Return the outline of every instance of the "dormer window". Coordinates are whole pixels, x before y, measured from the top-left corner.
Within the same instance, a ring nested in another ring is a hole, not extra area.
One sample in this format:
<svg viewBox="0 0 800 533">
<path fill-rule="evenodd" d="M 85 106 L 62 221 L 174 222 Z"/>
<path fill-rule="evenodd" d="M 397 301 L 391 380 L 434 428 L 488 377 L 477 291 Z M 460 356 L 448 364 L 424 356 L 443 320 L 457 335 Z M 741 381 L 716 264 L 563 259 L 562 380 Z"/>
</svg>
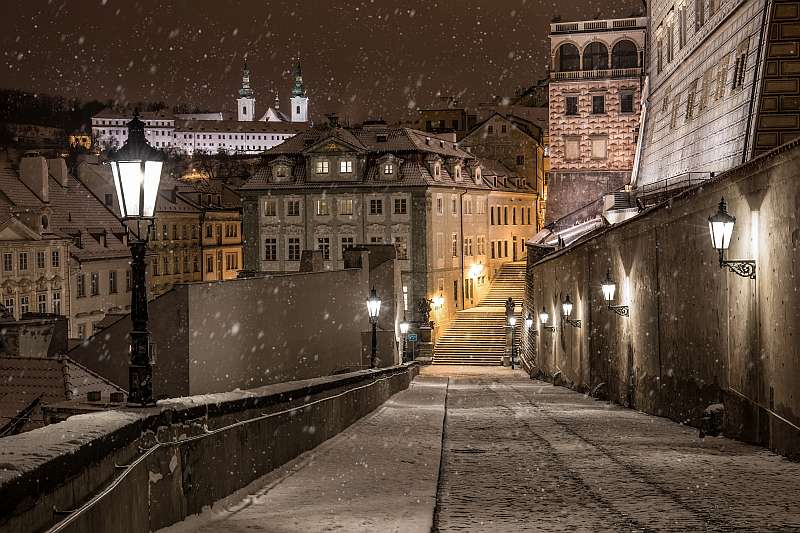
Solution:
<svg viewBox="0 0 800 533">
<path fill-rule="evenodd" d="M 340 172 L 343 173 L 352 173 L 353 171 L 353 161 L 351 160 L 344 160 L 340 161 Z"/>
<path fill-rule="evenodd" d="M 455 178 L 456 180 L 460 180 L 462 178 L 461 171 L 461 167 L 458 165 L 456 165 L 455 168 Z"/>
<path fill-rule="evenodd" d="M 380 133 L 376 135 L 377 142 L 387 142 L 388 140 L 388 135 L 384 133 Z"/>
<path fill-rule="evenodd" d="M 474 172 L 474 178 L 476 182 L 476 183 L 480 181 L 482 176 L 481 168 L 479 167 L 475 167 Z"/>
<path fill-rule="evenodd" d="M 440 178 L 441 174 L 441 167 L 438 163 L 434 165 L 434 178 Z"/>
<path fill-rule="evenodd" d="M 284 178 L 288 177 L 288 170 L 287 166 L 283 165 L 278 165 L 276 168 L 276 177 L 280 178 Z"/>
<path fill-rule="evenodd" d="M 383 174 L 386 175 L 390 175 L 394 173 L 394 164 L 392 163 L 385 163 L 383 166 Z"/>
<path fill-rule="evenodd" d="M 329 162 L 326 160 L 318 160 L 315 164 L 315 174 L 329 174 Z"/>
</svg>

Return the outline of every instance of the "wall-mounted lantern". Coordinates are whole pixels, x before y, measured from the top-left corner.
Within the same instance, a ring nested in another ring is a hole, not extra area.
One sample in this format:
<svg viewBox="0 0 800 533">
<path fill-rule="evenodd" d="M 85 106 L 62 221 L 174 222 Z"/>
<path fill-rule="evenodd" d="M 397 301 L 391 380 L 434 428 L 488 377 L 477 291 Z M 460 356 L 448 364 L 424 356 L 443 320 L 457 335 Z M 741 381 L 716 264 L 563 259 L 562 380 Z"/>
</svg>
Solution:
<svg viewBox="0 0 800 533">
<path fill-rule="evenodd" d="M 726 267 L 732 272 L 740 276 L 752 279 L 756 278 L 756 260 L 736 260 L 732 261 L 724 259 L 724 252 L 728 249 L 736 219 L 735 217 L 727 212 L 727 205 L 723 197 L 720 201 L 717 212 L 708 218 L 709 224 L 709 229 L 713 247 L 718 251 L 720 268 Z"/>
<path fill-rule="evenodd" d="M 549 319 L 549 315 L 547 312 L 545 307 L 543 307 L 539 315 L 541 324 L 544 329 L 551 331 L 555 331 L 555 326 L 551 326 L 547 325 Z"/>
<path fill-rule="evenodd" d="M 581 320 L 571 319 L 570 316 L 573 309 L 573 304 L 570 299 L 569 294 L 567 294 L 565 300 L 562 304 L 562 320 L 571 326 L 578 328 L 582 327 L 581 326 Z"/>
<path fill-rule="evenodd" d="M 606 277 L 601 286 L 604 298 L 607 304 L 608 309 L 613 311 L 619 315 L 627 317 L 629 316 L 629 307 L 626 305 L 614 305 L 613 303 L 616 290 L 616 285 L 614 281 L 611 277 L 610 270 L 607 270 Z"/>
<path fill-rule="evenodd" d="M 434 308 L 438 310 L 442 308 L 444 304 L 444 298 L 441 293 L 439 295 L 435 296 L 434 297 L 432 301 L 433 301 Z"/>
</svg>

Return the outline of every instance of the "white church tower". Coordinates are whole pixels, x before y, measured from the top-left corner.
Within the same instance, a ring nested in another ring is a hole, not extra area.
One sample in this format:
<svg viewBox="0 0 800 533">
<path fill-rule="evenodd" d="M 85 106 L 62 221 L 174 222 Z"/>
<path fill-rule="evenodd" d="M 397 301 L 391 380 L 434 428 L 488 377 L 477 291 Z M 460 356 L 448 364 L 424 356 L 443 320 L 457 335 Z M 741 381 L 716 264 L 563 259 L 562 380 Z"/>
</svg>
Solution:
<svg viewBox="0 0 800 533">
<path fill-rule="evenodd" d="M 292 88 L 292 98 L 290 99 L 291 107 L 291 122 L 308 122 L 308 98 L 306 95 L 302 77 L 300 61 L 299 58 L 293 70 L 294 80 L 294 84 Z"/>
<path fill-rule="evenodd" d="M 242 86 L 239 91 L 239 98 L 237 99 L 238 121 L 251 121 L 255 120 L 255 100 L 254 93 L 250 85 L 250 73 L 245 60 L 243 71 L 242 80 Z"/>
</svg>

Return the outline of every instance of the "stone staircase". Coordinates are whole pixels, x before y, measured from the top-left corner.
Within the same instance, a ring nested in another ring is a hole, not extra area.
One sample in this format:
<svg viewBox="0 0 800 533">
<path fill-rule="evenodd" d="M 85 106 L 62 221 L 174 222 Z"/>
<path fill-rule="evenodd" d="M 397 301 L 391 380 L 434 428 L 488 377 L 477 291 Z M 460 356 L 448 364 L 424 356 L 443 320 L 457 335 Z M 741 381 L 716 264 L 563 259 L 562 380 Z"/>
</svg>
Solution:
<svg viewBox="0 0 800 533">
<path fill-rule="evenodd" d="M 518 336 L 522 320 L 520 315 L 525 286 L 525 262 L 512 262 L 504 265 L 493 281 L 490 290 L 476 307 L 459 311 L 450 326 L 438 340 L 434 348 L 433 364 L 450 365 L 500 365 L 506 352 L 506 328 L 505 303 L 508 297 L 512 298 L 516 305 Z"/>
</svg>

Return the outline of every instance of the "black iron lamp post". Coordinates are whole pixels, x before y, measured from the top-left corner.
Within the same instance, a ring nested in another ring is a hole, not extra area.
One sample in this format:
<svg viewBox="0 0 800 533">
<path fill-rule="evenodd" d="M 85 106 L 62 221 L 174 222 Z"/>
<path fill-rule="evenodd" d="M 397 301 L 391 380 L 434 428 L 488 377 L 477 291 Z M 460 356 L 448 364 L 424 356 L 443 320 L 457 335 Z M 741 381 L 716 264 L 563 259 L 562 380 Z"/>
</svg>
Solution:
<svg viewBox="0 0 800 533">
<path fill-rule="evenodd" d="M 367 306 L 369 318 L 372 328 L 370 368 L 376 368 L 377 364 L 377 323 L 381 305 L 381 301 L 376 292 L 375 288 L 373 287 L 367 300 Z"/>
<path fill-rule="evenodd" d="M 406 321 L 405 314 L 402 321 L 399 325 L 400 331 L 403 337 L 402 352 L 402 361 L 406 363 L 407 355 L 407 335 L 409 330 L 410 324 Z"/>
<path fill-rule="evenodd" d="M 563 321 L 573 327 L 581 328 L 581 320 L 577 319 L 572 319 L 570 318 L 573 307 L 573 303 L 571 302 L 569 294 L 567 294 L 565 300 L 562 304 L 562 317 Z"/>
<path fill-rule="evenodd" d="M 629 317 L 629 307 L 626 305 L 614 305 L 613 303 L 616 290 L 616 285 L 613 279 L 611 278 L 610 269 L 607 272 L 605 280 L 602 283 L 601 287 L 608 309 L 613 311 L 620 316 Z"/>
<path fill-rule="evenodd" d="M 543 306 L 542 310 L 539 315 L 541 324 L 543 328 L 552 332 L 556 330 L 555 326 L 547 325 L 549 318 L 549 314 L 544 306 Z"/>
<path fill-rule="evenodd" d="M 133 118 L 128 124 L 128 138 L 123 147 L 110 155 L 110 161 L 121 217 L 127 228 L 131 253 L 131 317 L 132 323 L 129 372 L 129 404 L 141 406 L 153 405 L 153 356 L 148 325 L 148 313 L 145 258 L 150 227 L 152 225 L 164 158 L 164 154 L 150 146 L 145 138 L 145 126 L 136 111 Z"/>
<path fill-rule="evenodd" d="M 720 268 L 727 268 L 732 272 L 740 276 L 752 279 L 756 278 L 756 260 L 724 260 L 724 252 L 728 249 L 736 219 L 733 215 L 729 214 L 727 210 L 727 205 L 723 197 L 720 201 L 717 212 L 708 218 L 709 224 L 709 229 L 713 247 L 718 251 Z"/>
<path fill-rule="evenodd" d="M 516 347 L 516 324 L 517 320 L 515 314 L 510 314 L 507 318 L 508 325 L 511 331 L 511 353 L 510 362 L 512 371 L 515 367 Z"/>
</svg>

